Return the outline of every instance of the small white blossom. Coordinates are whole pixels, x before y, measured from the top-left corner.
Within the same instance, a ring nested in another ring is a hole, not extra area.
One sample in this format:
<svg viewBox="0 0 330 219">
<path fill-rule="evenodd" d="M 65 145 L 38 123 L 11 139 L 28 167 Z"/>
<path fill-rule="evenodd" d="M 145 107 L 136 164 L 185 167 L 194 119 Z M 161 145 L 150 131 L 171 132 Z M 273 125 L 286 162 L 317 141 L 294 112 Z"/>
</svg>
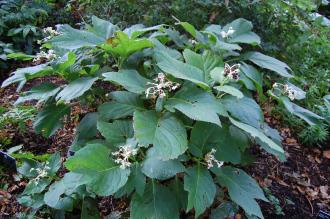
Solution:
<svg viewBox="0 0 330 219">
<path fill-rule="evenodd" d="M 51 27 L 47 27 L 43 29 L 43 33 L 46 35 L 47 35 L 44 39 L 40 40 L 37 41 L 37 43 L 41 45 L 41 44 L 46 42 L 53 38 L 55 36 L 57 36 L 61 34 L 61 33 L 56 30 L 55 30 Z"/>
<path fill-rule="evenodd" d="M 240 64 L 235 64 L 231 66 L 229 64 L 225 63 L 224 76 L 236 81 L 239 80 L 240 76 L 239 78 L 239 72 Z"/>
<path fill-rule="evenodd" d="M 46 60 L 50 61 L 55 59 L 58 58 L 57 55 L 56 55 L 54 50 L 48 50 L 48 52 L 47 53 L 43 51 L 40 52 L 35 55 L 37 56 L 33 59 L 34 63 L 36 61 Z"/>
<path fill-rule="evenodd" d="M 222 37 L 223 38 L 227 38 L 231 36 L 233 33 L 234 35 L 235 30 L 231 27 L 230 26 L 227 32 L 225 31 L 221 31 L 220 33 Z"/>
<path fill-rule="evenodd" d="M 41 168 L 32 168 L 31 167 L 30 172 L 36 172 L 38 175 L 33 179 L 31 180 L 33 181 L 35 185 L 39 185 L 38 184 L 41 178 L 47 177 L 48 173 L 48 170 L 52 169 L 48 166 L 49 162 L 45 162 L 47 163 Z"/>
<path fill-rule="evenodd" d="M 175 83 L 166 79 L 165 74 L 161 73 L 160 72 L 154 80 L 154 82 L 148 82 L 147 85 L 151 86 L 147 88 L 145 92 L 147 98 L 149 97 L 154 98 L 154 99 L 158 97 L 163 98 L 166 96 L 166 91 L 173 91 L 179 88 L 181 84 Z"/>
<path fill-rule="evenodd" d="M 214 153 L 215 155 L 216 151 L 213 147 L 213 149 L 205 155 L 204 160 L 205 160 L 207 164 L 207 168 L 209 169 L 213 167 L 215 163 L 218 168 L 221 168 L 222 167 L 224 163 L 223 161 L 219 161 L 215 158 Z"/>
<path fill-rule="evenodd" d="M 115 163 L 120 164 L 120 168 L 123 169 L 124 169 L 131 166 L 131 162 L 129 160 L 130 157 L 136 155 L 138 151 L 138 149 L 134 149 L 130 144 L 125 144 L 127 145 L 120 146 L 119 150 L 111 153 L 115 158 Z"/>
<path fill-rule="evenodd" d="M 286 84 L 274 83 L 272 87 L 275 88 L 280 89 L 282 93 L 282 94 L 287 95 L 290 100 L 293 101 L 295 99 L 296 95 L 296 91 L 290 87 L 290 86 Z"/>
</svg>

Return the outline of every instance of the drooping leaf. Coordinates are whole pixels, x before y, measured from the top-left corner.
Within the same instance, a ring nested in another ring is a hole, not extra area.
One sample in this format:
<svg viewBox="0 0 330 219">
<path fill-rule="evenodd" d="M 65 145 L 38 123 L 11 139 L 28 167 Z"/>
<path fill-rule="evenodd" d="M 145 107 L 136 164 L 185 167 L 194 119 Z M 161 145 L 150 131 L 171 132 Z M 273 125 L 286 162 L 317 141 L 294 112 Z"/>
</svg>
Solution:
<svg viewBox="0 0 330 219">
<path fill-rule="evenodd" d="M 238 89 L 232 86 L 226 85 L 222 85 L 224 86 L 217 86 L 213 88 L 216 89 L 218 91 L 226 93 L 238 98 L 239 98 L 239 99 L 244 97 L 244 94 Z"/>
<path fill-rule="evenodd" d="M 135 135 L 141 145 L 146 145 L 153 144 L 158 159 L 164 160 L 175 159 L 180 155 L 184 153 L 187 148 L 187 134 L 185 129 L 182 123 L 177 118 L 172 115 L 165 115 L 161 117 L 158 117 L 155 111 L 145 111 L 143 112 L 137 111 L 134 113 L 133 124 Z"/>
<path fill-rule="evenodd" d="M 157 159 L 154 148 L 151 148 L 148 152 L 147 157 L 143 162 L 141 171 L 147 176 L 152 179 L 165 180 L 170 178 L 174 176 L 178 173 L 180 172 L 184 172 L 185 168 L 178 159 L 172 160 L 168 160 L 164 161 Z"/>
<path fill-rule="evenodd" d="M 157 61 L 157 65 L 160 69 L 166 73 L 170 74 L 175 77 L 181 79 L 187 80 L 192 82 L 204 88 L 205 89 L 209 89 L 209 87 L 205 80 L 204 72 L 198 68 L 194 66 L 177 60 L 171 57 L 166 53 L 162 51 L 157 51 L 155 55 Z"/>
<path fill-rule="evenodd" d="M 113 37 L 114 33 L 120 29 L 115 25 L 111 23 L 110 22 L 99 18 L 95 16 L 92 16 L 92 26 L 89 30 L 95 34 L 96 35 L 104 39 L 104 41 L 111 37 Z"/>
<path fill-rule="evenodd" d="M 135 70 L 121 70 L 117 72 L 112 72 L 104 73 L 103 75 L 105 78 L 105 80 L 111 81 L 116 83 L 122 86 L 127 90 L 134 93 L 141 94 L 145 92 L 147 83 L 149 82 L 149 80 L 143 77 Z"/>
<path fill-rule="evenodd" d="M 70 106 L 62 104 L 50 104 L 43 108 L 43 110 L 37 114 L 36 119 L 34 122 L 34 128 L 37 133 L 41 133 L 46 137 L 48 137 L 54 134 L 58 129 L 62 127 L 63 123 L 62 121 L 64 116 L 69 114 L 70 112 Z"/>
<path fill-rule="evenodd" d="M 265 68 L 275 72 L 281 76 L 291 78 L 289 77 L 293 77 L 289 72 L 290 68 L 288 65 L 274 58 L 263 54 L 259 52 L 249 52 L 243 55 L 245 60 L 249 60 L 255 64 L 263 68 Z"/>
<path fill-rule="evenodd" d="M 187 169 L 184 178 L 184 190 L 188 192 L 188 202 L 187 211 L 188 211 L 194 208 L 195 210 L 195 218 L 202 214 L 206 209 L 206 208 L 210 207 L 214 200 L 216 192 L 216 187 L 210 174 L 209 171 L 200 165 Z"/>
<path fill-rule="evenodd" d="M 255 101 L 254 99 L 248 97 L 244 97 L 239 99 L 235 97 L 231 96 L 227 96 L 223 98 L 221 102 L 232 117 L 234 117 L 242 122 L 250 125 L 258 129 L 261 127 L 264 122 L 264 119 L 262 111 L 260 107 Z"/>
<path fill-rule="evenodd" d="M 114 91 L 116 92 L 111 92 L 109 96 L 112 100 L 111 102 L 107 102 L 98 107 L 98 114 L 99 112 L 101 118 L 105 120 L 124 118 L 128 116 L 132 116 L 135 110 L 143 110 L 143 102 L 139 96 L 139 95 L 130 92 L 124 91 Z"/>
<path fill-rule="evenodd" d="M 223 114 L 224 110 L 222 105 L 217 101 L 213 95 L 205 91 L 194 86 L 183 86 L 173 97 L 168 99 L 165 106 L 168 109 L 176 109 L 178 110 L 190 118 L 199 121 L 203 121 L 213 123 L 217 125 L 221 126 L 221 123 L 218 114 Z"/>
<path fill-rule="evenodd" d="M 25 101 L 34 100 L 38 100 L 39 104 L 41 102 L 47 101 L 50 98 L 54 96 L 59 92 L 60 88 L 55 85 L 51 83 L 46 82 L 34 87 L 30 90 L 26 92 L 17 99 L 15 103 L 16 104 L 24 103 Z"/>
<path fill-rule="evenodd" d="M 110 143 L 115 146 L 119 146 L 121 144 L 125 143 L 128 138 L 132 138 L 134 134 L 132 122 L 127 120 L 116 120 L 112 123 L 109 123 L 101 121 L 97 121 L 97 128 L 100 132 L 103 137 Z"/>
<path fill-rule="evenodd" d="M 257 138 L 261 141 L 265 143 L 266 144 L 261 145 L 264 149 L 270 153 L 271 153 L 278 156 L 278 154 L 282 154 L 285 157 L 283 148 L 279 145 L 277 144 L 265 135 L 262 131 L 257 129 L 252 126 L 248 125 L 244 123 L 239 122 L 230 117 L 229 118 L 229 119 L 233 125 L 245 131 L 251 135 L 252 137 Z M 273 152 L 276 151 L 276 153 Z"/>
<path fill-rule="evenodd" d="M 120 166 L 113 161 L 111 157 L 109 148 L 103 145 L 99 144 L 89 144 L 75 153 L 75 155 L 71 157 L 66 161 L 65 165 L 70 171 L 80 173 L 90 180 L 88 184 L 92 191 L 99 195 L 106 196 L 111 195 L 118 191 L 122 187 L 126 184 L 130 171 L 128 168 L 124 169 L 120 168 Z"/>
<path fill-rule="evenodd" d="M 215 173 L 220 184 L 228 189 L 229 194 L 232 200 L 242 207 L 245 211 L 247 213 L 251 215 L 255 215 L 263 219 L 263 217 L 261 210 L 255 199 L 259 199 L 267 202 L 268 201 L 264 195 L 262 190 L 253 178 L 252 178 L 242 170 L 228 166 L 223 167 L 211 169 Z"/>
<path fill-rule="evenodd" d="M 61 100 L 67 102 L 81 96 L 92 87 L 93 83 L 99 78 L 84 77 L 82 78 L 77 79 L 66 86 L 61 92 L 57 94 L 56 99 L 56 100 L 60 101 Z"/>
<path fill-rule="evenodd" d="M 131 219 L 179 219 L 178 205 L 172 193 L 168 188 L 153 181 L 146 185 L 146 189 L 143 195 L 141 196 L 135 192 L 131 201 L 130 210 L 131 213 L 130 216 Z"/>
</svg>

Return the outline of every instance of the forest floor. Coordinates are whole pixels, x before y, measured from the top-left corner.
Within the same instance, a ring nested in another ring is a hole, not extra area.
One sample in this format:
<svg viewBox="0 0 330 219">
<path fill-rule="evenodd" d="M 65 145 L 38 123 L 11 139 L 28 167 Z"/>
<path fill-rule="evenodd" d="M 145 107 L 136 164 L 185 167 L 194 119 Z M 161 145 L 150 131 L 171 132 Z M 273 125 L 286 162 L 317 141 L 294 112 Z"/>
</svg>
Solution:
<svg viewBox="0 0 330 219">
<path fill-rule="evenodd" d="M 270 203 L 260 202 L 262 210 L 266 219 L 292 219 L 300 219 L 315 218 L 320 210 L 330 213 L 330 152 L 316 147 L 308 147 L 300 145 L 298 141 L 292 134 L 290 129 L 285 127 L 275 118 L 270 117 L 265 111 L 265 119 L 271 126 L 277 128 L 283 138 L 283 143 L 287 158 L 287 162 L 280 162 L 278 159 L 255 146 L 250 149 L 255 157 L 255 161 L 245 169 L 248 173 L 254 177 L 265 191 L 267 198 L 272 201 Z M 64 161 L 66 157 L 68 148 L 73 140 L 76 126 L 83 115 L 92 110 L 75 105 L 71 113 L 72 121 L 66 121 L 64 127 L 58 131 L 51 138 L 47 139 L 34 133 L 31 122 L 27 122 L 27 131 L 23 134 L 18 132 L 16 128 L 8 126 L 4 129 L 0 131 L 0 137 L 4 134 L 11 138 L 11 146 L 23 145 L 23 151 L 27 152 L 31 152 L 37 155 L 60 151 Z M 0 218 L 14 218 L 16 213 L 29 210 L 17 203 L 16 196 L 23 191 L 27 181 L 23 179 L 17 180 L 14 174 L 4 171 L 0 176 Z M 127 211 L 129 204 L 124 200 L 116 200 L 111 197 L 99 198 L 98 208 L 103 216 L 108 215 L 112 212 L 120 212 Z M 8 86 L 10 87 L 0 89 L 0 105 L 5 107 L 11 105 L 18 97 L 15 86 Z M 38 84 L 42 81 L 39 79 L 32 82 L 34 84 Z M 47 78 L 46 80 L 56 81 L 56 78 Z M 241 215 L 236 215 L 235 219 L 241 218 Z M 26 87 L 32 86 L 29 82 Z M 209 218 L 206 214 L 204 218 Z"/>
</svg>

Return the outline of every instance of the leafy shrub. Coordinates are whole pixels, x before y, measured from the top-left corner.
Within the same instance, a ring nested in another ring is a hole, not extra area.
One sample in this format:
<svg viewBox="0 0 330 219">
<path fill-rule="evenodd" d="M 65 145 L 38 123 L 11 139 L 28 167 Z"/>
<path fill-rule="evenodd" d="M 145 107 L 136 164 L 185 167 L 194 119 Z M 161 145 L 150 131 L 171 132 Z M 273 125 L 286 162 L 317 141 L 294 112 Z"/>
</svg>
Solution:
<svg viewBox="0 0 330 219">
<path fill-rule="evenodd" d="M 247 47 L 253 49 L 260 44 L 260 37 L 252 31 L 252 23 L 241 18 L 223 26 L 211 25 L 199 31 L 190 23 L 178 21 L 176 26 L 160 25 L 147 28 L 139 24 L 121 30 L 110 22 L 93 17 L 92 24 L 80 31 L 67 25 L 60 26 L 56 35 L 46 43 L 57 56 L 39 57 L 46 63 L 17 70 L 1 86 L 17 83 L 19 91 L 29 79 L 51 75 L 57 76 L 68 83 L 60 86 L 46 82 L 22 94 L 16 104 L 35 99 L 44 104 L 34 123 L 36 131 L 47 136 L 53 135 L 63 122 L 63 117 L 69 114 L 71 105 L 74 101 L 93 102 L 107 101 L 99 105 L 97 112 L 88 113 L 79 124 L 74 142 L 70 148 L 71 157 L 66 160 L 65 166 L 69 171 L 62 179 L 51 184 L 54 173 L 48 174 L 48 170 L 53 169 L 47 164 L 41 164 L 27 159 L 20 172 L 32 179 L 20 199 L 22 204 L 29 206 L 35 211 L 45 205 L 58 210 L 72 211 L 79 201 L 83 201 L 81 212 L 85 216 L 96 212 L 92 202 L 96 195 L 103 196 L 130 197 L 130 218 L 178 218 L 181 210 L 188 212 L 194 209 L 195 219 L 212 205 L 216 197 L 236 209 L 236 204 L 243 208 L 247 215 L 264 218 L 256 200 L 267 200 L 257 183 L 241 169 L 232 165 L 249 163 L 249 146 L 255 143 L 282 160 L 286 160 L 279 133 L 265 123 L 261 108 L 253 98 L 254 94 L 263 100 L 263 77 L 275 75 L 282 79 L 268 93 L 292 113 L 309 123 L 317 123 L 321 117 L 293 103 L 294 99 L 302 99 L 306 96 L 303 91 L 285 80 L 291 77 L 289 66 L 279 60 L 255 51 L 245 51 Z M 115 89 L 100 93 L 95 81 L 111 83 Z M 39 173 L 33 175 L 28 171 L 32 165 L 41 166 Z M 231 201 L 220 193 L 226 187 Z M 216 209 L 212 214 L 218 214 Z"/>
</svg>

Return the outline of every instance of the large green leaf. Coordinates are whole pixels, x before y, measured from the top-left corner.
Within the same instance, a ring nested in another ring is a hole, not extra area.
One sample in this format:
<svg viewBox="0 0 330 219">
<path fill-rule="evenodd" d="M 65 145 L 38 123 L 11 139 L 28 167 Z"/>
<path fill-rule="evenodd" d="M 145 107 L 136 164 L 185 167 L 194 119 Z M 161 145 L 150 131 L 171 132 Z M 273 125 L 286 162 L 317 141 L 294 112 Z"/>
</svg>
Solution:
<svg viewBox="0 0 330 219">
<path fill-rule="evenodd" d="M 207 36 L 203 35 L 203 33 L 202 33 L 197 30 L 196 29 L 193 25 L 187 22 L 179 22 L 180 25 L 189 33 L 198 41 L 201 43 L 206 44 L 208 41 Z"/>
<path fill-rule="evenodd" d="M 141 145 L 146 145 L 153 144 L 156 153 L 158 158 L 162 160 L 176 159 L 180 155 L 184 153 L 187 148 L 187 135 L 186 130 L 182 123 L 176 118 L 172 115 L 167 114 L 162 116 L 163 117 L 158 117 L 155 111 L 143 111 L 145 112 L 136 111 L 134 114 L 134 121 L 133 123 L 135 135 Z"/>
<path fill-rule="evenodd" d="M 227 96 L 223 98 L 221 102 L 232 117 L 234 117 L 242 122 L 250 125 L 258 129 L 261 128 L 261 127 L 264 122 L 263 114 L 261 109 L 259 105 L 251 98 L 247 97 L 244 97 L 239 99 L 235 97 L 231 96 Z"/>
<path fill-rule="evenodd" d="M 99 18 L 95 16 L 92 16 L 92 24 L 93 26 L 89 28 L 89 31 L 94 33 L 96 35 L 104 39 L 104 41 L 111 37 L 113 37 L 114 33 L 120 29 L 115 25 L 111 23 L 110 22 Z"/>
<path fill-rule="evenodd" d="M 143 77 L 135 70 L 121 70 L 117 72 L 112 72 L 104 73 L 103 75 L 105 78 L 105 80 L 111 81 L 116 83 L 122 86 L 127 90 L 134 93 L 140 94 L 145 92 L 147 83 L 149 80 Z"/>
<path fill-rule="evenodd" d="M 206 208 L 210 207 L 214 200 L 216 192 L 216 187 L 210 174 L 209 171 L 200 165 L 186 169 L 186 174 L 184 177 L 184 190 L 188 192 L 188 202 L 187 211 L 188 211 L 194 208 L 195 210 L 195 218 L 202 214 L 206 209 Z"/>
<path fill-rule="evenodd" d="M 221 185 L 227 188 L 231 199 L 243 208 L 247 214 L 251 215 L 255 215 L 263 219 L 263 216 L 259 206 L 255 199 L 260 199 L 264 201 L 268 201 L 264 195 L 263 191 L 258 185 L 253 178 L 252 178 L 242 170 L 227 166 L 219 169 L 215 168 L 211 170 L 216 174 L 218 180 Z"/>
<path fill-rule="evenodd" d="M 115 197 L 123 197 L 121 196 L 126 195 L 128 196 L 134 191 L 141 196 L 145 193 L 144 192 L 146 184 L 146 179 L 145 175 L 141 172 L 141 166 L 137 161 L 131 169 L 131 173 L 126 184 L 117 192 Z"/>
<path fill-rule="evenodd" d="M 60 35 L 55 37 L 50 41 L 53 46 L 55 47 L 64 49 L 69 50 L 74 50 L 83 47 L 94 47 L 99 44 L 104 42 L 106 40 L 102 37 L 98 36 L 94 33 L 83 30 L 78 30 L 73 28 L 68 25 L 60 25 L 59 30 L 61 33 Z"/>
<path fill-rule="evenodd" d="M 230 23 L 223 27 L 222 31 L 228 32 L 227 31 L 229 30 L 230 26 L 235 32 L 229 37 L 228 42 L 233 43 L 239 43 L 256 44 L 260 44 L 260 38 L 258 35 L 251 31 L 253 27 L 252 23 L 249 21 L 243 18 L 238 18 Z"/>
<path fill-rule="evenodd" d="M 42 64 L 35 66 L 18 69 L 10 74 L 12 75 L 4 81 L 3 82 L 1 86 L 1 87 L 5 87 L 11 84 L 15 83 L 19 83 L 17 90 L 21 90 L 28 79 L 32 79 L 33 78 L 42 76 L 50 72 L 52 68 L 50 67 L 49 67 L 48 63 L 44 63 L 46 64 Z"/>
<path fill-rule="evenodd" d="M 151 148 L 148 152 L 147 157 L 144 161 L 142 165 L 142 172 L 147 176 L 154 179 L 163 180 L 170 178 L 176 175 L 177 173 L 184 172 L 185 168 L 178 159 L 172 160 L 168 160 L 164 161 L 157 159 L 154 148 Z"/>
<path fill-rule="evenodd" d="M 67 102 L 81 96 L 92 87 L 93 83 L 99 78 L 84 77 L 75 80 L 66 86 L 61 92 L 57 94 L 56 99 L 56 100 L 60 101 L 61 100 Z"/>
<path fill-rule="evenodd" d="M 232 86 L 226 85 L 222 85 L 224 86 L 217 86 L 213 88 L 217 90 L 217 91 L 226 93 L 231 95 L 237 98 L 239 98 L 239 99 L 244 97 L 244 94 L 238 89 Z"/>
<path fill-rule="evenodd" d="M 243 55 L 245 60 L 249 60 L 255 64 L 263 68 L 265 68 L 273 71 L 277 73 L 281 76 L 286 77 L 294 77 L 287 71 L 292 69 L 286 64 L 274 58 L 263 54 L 259 52 L 249 52 Z"/>
<path fill-rule="evenodd" d="M 115 120 L 113 123 L 109 123 L 101 121 L 98 121 L 97 126 L 97 128 L 105 139 L 113 145 L 118 146 L 121 144 L 125 143 L 128 138 L 132 138 L 134 134 L 132 122 L 127 120 Z"/>
<path fill-rule="evenodd" d="M 127 183 L 128 177 L 130 173 L 130 169 L 123 169 L 111 159 L 110 151 L 108 147 L 100 144 L 89 144 L 83 148 L 78 151 L 75 155 L 71 157 L 66 161 L 65 165 L 70 171 L 80 173 L 84 175 L 85 177 L 90 179 L 89 186 L 93 192 L 99 195 L 106 196 L 111 195 L 118 191 L 122 187 Z"/>
<path fill-rule="evenodd" d="M 129 37 L 126 33 L 119 31 L 115 33 L 115 37 L 107 41 L 107 44 L 103 44 L 101 47 L 107 51 L 112 53 L 117 56 L 126 58 L 132 54 L 139 51 L 144 50 L 142 49 L 153 47 L 153 43 L 150 40 L 146 39 L 134 39 Z"/>
<path fill-rule="evenodd" d="M 98 212 L 97 205 L 96 200 L 95 200 L 91 198 L 84 198 L 83 202 L 82 203 L 81 215 L 81 219 L 101 219 L 100 215 L 99 214 L 99 210 Z"/>
<path fill-rule="evenodd" d="M 15 103 L 16 104 L 24 103 L 25 101 L 34 100 L 38 100 L 39 103 L 45 101 L 54 96 L 59 92 L 60 88 L 55 85 L 51 83 L 46 82 L 32 88 L 19 97 Z"/>
<path fill-rule="evenodd" d="M 146 187 L 145 193 L 141 196 L 135 192 L 131 201 L 130 210 L 131 213 L 130 218 L 133 219 L 179 219 L 179 213 L 177 201 L 173 199 L 174 195 L 172 193 L 168 188 L 153 181 L 151 181 Z"/>
<path fill-rule="evenodd" d="M 174 96 L 167 101 L 165 107 L 170 110 L 175 108 L 190 118 L 195 120 L 209 122 L 221 126 L 221 123 L 218 114 L 223 114 L 224 109 L 220 103 L 216 99 L 213 95 L 205 91 L 194 86 L 183 86 Z"/>
<path fill-rule="evenodd" d="M 232 124 L 250 134 L 252 137 L 257 138 L 261 141 L 265 143 L 261 145 L 264 149 L 270 153 L 271 153 L 278 156 L 279 154 L 283 154 L 281 155 L 285 157 L 283 148 L 265 135 L 262 131 L 257 129 L 252 126 L 237 121 L 232 118 L 229 118 Z"/>
<path fill-rule="evenodd" d="M 195 156 L 202 158 L 205 154 L 209 152 L 213 149 L 216 149 L 216 153 L 215 156 L 218 160 L 223 161 L 235 163 L 239 163 L 241 160 L 241 149 L 243 152 L 249 143 L 247 136 L 235 127 L 225 124 L 221 127 L 210 123 L 201 122 L 197 122 L 193 127 L 191 134 L 190 140 L 189 147 L 190 152 Z"/>
<path fill-rule="evenodd" d="M 34 128 L 37 133 L 41 133 L 46 137 L 48 137 L 54 134 L 58 129 L 62 127 L 63 123 L 62 121 L 64 116 L 69 114 L 70 112 L 70 106 L 62 104 L 50 104 L 43 108 L 43 110 L 37 114 L 36 118 L 34 122 Z"/>
<path fill-rule="evenodd" d="M 205 77 L 204 72 L 200 69 L 194 66 L 187 63 L 184 63 L 175 59 L 171 57 L 166 53 L 162 51 L 157 51 L 155 55 L 157 61 L 157 65 L 160 69 L 166 73 L 170 74 L 175 77 L 181 79 L 187 80 L 192 82 L 206 89 L 209 89 L 209 87 L 206 81 L 205 82 Z"/>
<path fill-rule="evenodd" d="M 210 219 L 220 219 L 235 218 L 235 216 L 239 210 L 238 206 L 235 204 L 231 202 L 222 202 L 217 208 L 212 210 L 210 217 Z"/>
<path fill-rule="evenodd" d="M 194 52 L 188 49 L 185 49 L 183 53 L 186 63 L 187 63 L 196 67 L 203 71 L 204 77 L 204 81 L 208 83 L 208 85 L 211 81 L 211 77 L 210 74 L 211 70 L 215 68 L 215 67 L 219 67 L 223 66 L 223 60 L 218 56 L 209 51 L 205 51 L 202 55 Z"/>
<path fill-rule="evenodd" d="M 303 108 L 292 102 L 286 97 L 282 97 L 280 98 L 286 109 L 291 113 L 297 116 L 305 121 L 310 125 L 314 125 L 319 124 L 322 122 L 323 118 L 316 114 L 304 108 Z"/>
<path fill-rule="evenodd" d="M 98 109 L 98 113 L 99 113 L 101 118 L 105 120 L 114 119 L 124 118 L 128 116 L 132 116 L 135 110 L 139 110 L 137 109 L 143 110 L 143 102 L 139 96 L 139 95 L 130 92 L 124 91 L 114 91 L 116 92 L 111 92 L 109 96 L 112 100 L 111 102 L 107 102 L 101 105 Z"/>
</svg>

